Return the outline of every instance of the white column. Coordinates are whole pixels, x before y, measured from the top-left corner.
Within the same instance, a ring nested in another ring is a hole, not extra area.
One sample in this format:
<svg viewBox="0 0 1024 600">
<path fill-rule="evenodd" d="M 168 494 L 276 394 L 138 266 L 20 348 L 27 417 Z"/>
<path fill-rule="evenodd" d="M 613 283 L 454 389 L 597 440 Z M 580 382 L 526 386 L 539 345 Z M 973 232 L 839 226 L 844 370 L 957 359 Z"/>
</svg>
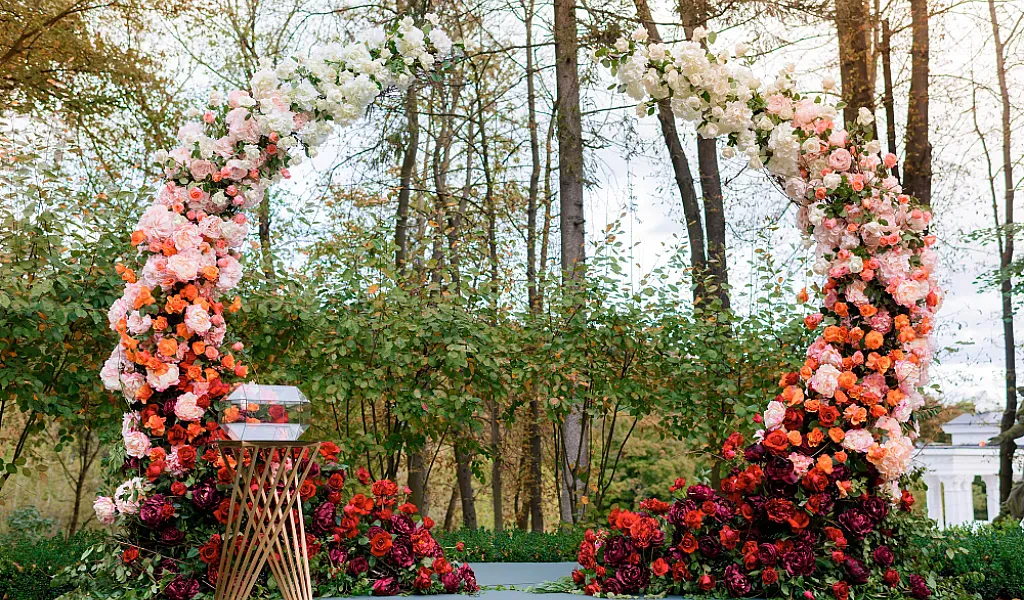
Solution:
<svg viewBox="0 0 1024 600">
<path fill-rule="evenodd" d="M 999 494 L 999 478 L 997 474 L 985 475 L 982 478 L 985 484 L 987 499 L 987 516 L 989 521 L 994 520 L 998 515 L 1000 509 Z"/>
<path fill-rule="evenodd" d="M 926 496 L 926 503 L 929 517 L 937 522 L 940 529 L 945 527 L 945 522 L 943 508 L 942 481 L 939 476 L 932 474 L 927 474 L 922 478 L 927 487 Z"/>
<path fill-rule="evenodd" d="M 973 513 L 973 499 L 971 487 L 973 477 L 962 475 L 957 475 L 943 480 L 945 506 L 946 526 L 953 526 L 968 523 L 974 520 Z"/>
</svg>

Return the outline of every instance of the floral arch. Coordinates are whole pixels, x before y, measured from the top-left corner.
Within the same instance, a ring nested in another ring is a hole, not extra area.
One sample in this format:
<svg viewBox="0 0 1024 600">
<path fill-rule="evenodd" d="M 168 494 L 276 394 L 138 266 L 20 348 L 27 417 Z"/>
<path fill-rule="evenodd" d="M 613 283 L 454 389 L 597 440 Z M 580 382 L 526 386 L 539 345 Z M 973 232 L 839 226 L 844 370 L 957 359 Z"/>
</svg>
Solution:
<svg viewBox="0 0 1024 600">
<path fill-rule="evenodd" d="M 240 299 L 230 294 L 242 278 L 241 251 L 249 227 L 244 211 L 260 203 L 269 186 L 290 175 L 289 168 L 311 156 L 337 126 L 346 126 L 361 118 L 370 104 L 389 88 L 407 89 L 417 75 L 428 72 L 449 54 L 453 43 L 430 14 L 422 26 L 406 16 L 391 27 L 367 30 L 351 44 L 318 46 L 310 58 L 288 58 L 262 68 L 251 78 L 250 89 L 211 94 L 206 109 L 194 112 L 178 132 L 179 147 L 155 156 L 167 179 L 140 221 L 131 241 L 142 257 L 141 271 L 118 265 L 125 291 L 108 312 L 109 327 L 121 336 L 100 374 L 106 388 L 123 393 L 129 407 L 122 422 L 123 454 L 110 462 L 121 483 L 110 496 L 99 496 L 93 505 L 101 523 L 121 525 L 126 533 L 126 549 L 115 559 L 117 580 L 151 577 L 148 597 L 189 600 L 216 584 L 223 532 L 231 501 L 217 486 L 231 481 L 230 468 L 212 445 L 224 437 L 215 407 L 248 372 L 242 343 L 229 341 L 226 319 L 240 308 Z M 321 594 L 372 593 L 389 595 L 404 591 L 475 591 L 477 582 L 468 566 L 450 565 L 430 534 L 431 520 L 417 516 L 415 506 L 398 503 L 399 488 L 391 481 L 370 482 L 360 471 L 358 478 L 368 491 L 343 502 L 341 491 L 347 475 L 337 460 L 337 445 L 323 445 L 312 475 L 324 485 L 301 489 L 307 512 L 319 495 L 306 539 Z M 358 535 L 368 535 L 369 544 L 356 543 Z"/>
<path fill-rule="evenodd" d="M 694 123 L 700 136 L 727 138 L 726 155 L 743 155 L 752 168 L 766 170 L 799 206 L 797 225 L 815 248 L 814 272 L 826 279 L 815 291 L 821 305 L 804 319 L 807 329 L 818 332 L 799 371 L 781 376 L 779 393 L 754 420 L 764 427 L 750 444 L 735 432 L 722 447 L 722 455 L 737 458 L 719 490 L 676 482 L 674 503 L 646 499 L 637 512 L 613 510 L 607 531 L 589 532 L 580 549 L 574 581 L 586 594 L 714 593 L 720 589 L 734 597 L 815 597 L 816 591 L 844 600 L 852 596 L 928 598 L 931 584 L 914 571 L 924 568 L 912 536 L 928 531 L 929 525 L 909 514 L 913 496 L 901 487 L 909 468 L 917 427 L 914 412 L 925 404 L 921 392 L 933 354 L 932 322 L 943 296 L 933 274 L 936 264 L 935 237 L 927 232 L 932 213 L 903 191 L 891 171 L 898 161 L 871 138 L 872 113 L 862 108 L 855 123 L 836 123 L 842 106 L 796 92 L 792 68 L 784 69 L 765 86 L 748 68 L 734 61 L 744 52 L 713 54 L 706 49 L 704 31 L 698 27 L 691 40 L 672 46 L 648 42 L 645 27 L 594 54 L 619 79 L 619 89 L 638 101 L 637 114 L 653 114 L 660 102 L 668 102 L 676 117 Z"/>
<path fill-rule="evenodd" d="M 639 512 L 615 511 L 608 517 L 612 532 L 588 533 L 573 580 L 587 593 L 708 592 L 723 588 L 732 596 L 789 596 L 826 589 L 839 600 L 848 599 L 852 587 L 870 583 L 925 599 L 931 592 L 920 576 L 898 571 L 902 549 L 888 538 L 906 525 L 889 508 L 913 503 L 899 483 L 908 469 L 920 392 L 933 351 L 929 333 L 943 295 L 931 275 L 936 263 L 928 209 L 903 193 L 890 171 L 897 159 L 869 138 L 870 112 L 847 130 L 834 123 L 840 107 L 796 93 L 791 71 L 784 71 L 764 87 L 749 69 L 702 47 L 701 33 L 674 48 L 650 43 L 642 29 L 595 56 L 611 68 L 642 113 L 667 100 L 678 117 L 696 124 L 701 136 L 727 138 L 727 148 L 782 182 L 788 196 L 799 204 L 798 225 L 816 244 L 815 272 L 826 277 L 820 310 L 805 318 L 806 327 L 820 332 L 800 372 L 786 374 L 763 416 L 764 434 L 747 446 L 720 490 L 679 484 L 676 502 L 644 501 Z M 100 375 L 108 389 L 123 392 L 130 407 L 123 420 L 124 458 L 116 467 L 124 482 L 93 504 L 102 523 L 124 525 L 134 542 L 119 559 L 136 572 L 150 571 L 169 600 L 190 600 L 215 581 L 227 500 L 216 487 L 227 471 L 217 452 L 203 449 L 222 437 L 212 408 L 247 374 L 242 345 L 227 338 L 227 319 L 240 305 L 230 294 L 241 278 L 240 251 L 249 226 L 243 211 L 259 203 L 267 189 L 320 144 L 334 128 L 356 121 L 385 88 L 406 88 L 418 72 L 429 70 L 452 47 L 449 38 L 432 22 L 420 28 L 406 18 L 389 30 L 372 30 L 350 45 L 322 47 L 310 59 L 286 59 L 255 74 L 250 90 L 212 95 L 207 108 L 179 130 L 180 147 L 157 156 L 167 180 L 131 238 L 145 262 L 140 271 L 118 265 L 126 290 L 109 311 L 110 326 L 121 338 Z M 312 545 L 326 547 L 316 560 L 337 592 L 464 591 L 477 587 L 469 568 L 449 565 L 413 506 L 396 506 L 397 487 L 382 481 L 341 507 L 344 476 L 328 443 L 321 457 L 324 500 L 311 515 Z M 364 515 L 387 525 L 372 533 L 388 546 L 376 573 L 351 544 Z M 722 453 L 735 456 L 745 441 L 734 433 Z"/>
</svg>

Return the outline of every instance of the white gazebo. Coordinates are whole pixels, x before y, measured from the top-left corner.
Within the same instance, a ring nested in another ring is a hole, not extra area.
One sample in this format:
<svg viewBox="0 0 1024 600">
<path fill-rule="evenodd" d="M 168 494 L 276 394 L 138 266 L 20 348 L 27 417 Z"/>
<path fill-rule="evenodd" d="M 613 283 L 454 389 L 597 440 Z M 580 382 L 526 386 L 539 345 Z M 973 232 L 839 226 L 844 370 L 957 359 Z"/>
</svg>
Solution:
<svg viewBox="0 0 1024 600">
<path fill-rule="evenodd" d="M 992 520 L 999 514 L 999 447 L 987 445 L 989 439 L 999 434 L 1002 414 L 998 412 L 959 415 L 942 426 L 943 431 L 951 436 L 951 443 L 947 445 L 929 445 L 920 447 L 914 461 L 927 469 L 923 480 L 927 486 L 926 502 L 929 516 L 938 522 L 939 527 L 947 527 L 975 522 L 973 486 L 976 477 L 980 477 L 985 486 L 987 514 L 986 522 Z M 1019 480 L 1023 475 L 1020 462 L 1015 460 L 1014 480 Z"/>
</svg>

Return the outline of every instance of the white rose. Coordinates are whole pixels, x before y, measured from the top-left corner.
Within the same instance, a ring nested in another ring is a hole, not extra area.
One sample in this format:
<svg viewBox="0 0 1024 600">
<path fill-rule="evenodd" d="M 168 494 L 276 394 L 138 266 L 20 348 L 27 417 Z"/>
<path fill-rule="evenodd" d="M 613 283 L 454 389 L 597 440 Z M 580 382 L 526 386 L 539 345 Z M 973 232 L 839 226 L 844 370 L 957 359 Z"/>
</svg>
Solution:
<svg viewBox="0 0 1024 600">
<path fill-rule="evenodd" d="M 784 423 L 786 408 L 784 404 L 778 401 L 773 400 L 769 404 L 764 413 L 764 422 L 765 428 L 769 431 L 776 429 Z"/>
<path fill-rule="evenodd" d="M 863 126 L 867 126 L 871 124 L 874 120 L 874 115 L 869 109 L 865 107 L 861 107 L 858 112 L 857 123 Z"/>
<path fill-rule="evenodd" d="M 206 410 L 197 405 L 197 398 L 194 393 L 189 392 L 178 397 L 174 407 L 175 415 L 180 419 L 187 422 L 195 422 L 201 419 Z"/>
</svg>

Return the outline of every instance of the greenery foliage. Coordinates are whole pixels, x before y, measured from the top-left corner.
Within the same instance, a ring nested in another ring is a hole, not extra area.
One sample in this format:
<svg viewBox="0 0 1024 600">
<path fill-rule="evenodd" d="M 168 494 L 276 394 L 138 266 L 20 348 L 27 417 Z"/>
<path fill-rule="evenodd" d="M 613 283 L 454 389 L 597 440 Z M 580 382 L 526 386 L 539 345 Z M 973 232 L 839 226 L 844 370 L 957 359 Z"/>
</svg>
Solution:
<svg viewBox="0 0 1024 600">
<path fill-rule="evenodd" d="M 1019 598 L 1024 591 L 1024 530 L 1017 524 L 1009 522 L 1000 524 L 983 526 L 976 528 L 957 528 L 945 532 L 946 547 L 961 547 L 966 551 L 957 553 L 943 553 L 936 557 L 936 571 L 943 577 L 967 577 L 963 584 L 966 589 L 986 599 L 1007 598 Z M 979 573 L 981 577 L 970 577 Z"/>
<path fill-rule="evenodd" d="M 53 584 L 54 579 L 66 568 L 73 567 L 87 550 L 103 538 L 95 532 L 81 532 L 68 538 L 63 536 L 43 537 L 21 533 L 0 538 L 0 600 L 50 600 L 73 589 L 75 585 L 65 584 Z"/>
<path fill-rule="evenodd" d="M 536 562 L 574 562 L 579 545 L 585 533 L 580 529 L 563 529 L 552 532 L 530 532 L 517 529 L 510 529 L 499 532 L 484 529 L 470 530 L 463 529 L 436 535 L 436 539 L 454 559 L 470 562 L 504 562 L 513 563 Z"/>
</svg>

